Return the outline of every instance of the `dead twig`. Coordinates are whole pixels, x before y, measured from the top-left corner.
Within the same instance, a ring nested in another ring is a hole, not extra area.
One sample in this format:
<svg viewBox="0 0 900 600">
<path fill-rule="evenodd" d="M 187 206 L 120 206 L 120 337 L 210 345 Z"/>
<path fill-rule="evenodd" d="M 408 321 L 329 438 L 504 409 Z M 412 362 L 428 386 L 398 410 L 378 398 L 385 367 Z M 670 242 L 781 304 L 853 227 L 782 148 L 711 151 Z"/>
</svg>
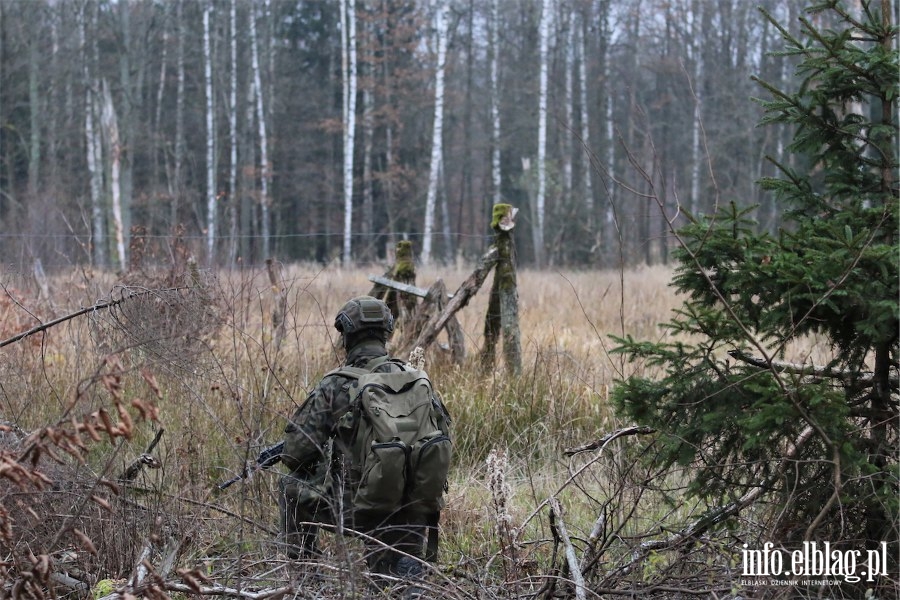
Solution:
<svg viewBox="0 0 900 600">
<path fill-rule="evenodd" d="M 0 342 L 0 348 L 4 347 L 19 341 L 27 337 L 44 331 L 64 322 L 85 314 L 112 308 L 134 298 L 158 293 L 161 291 L 181 291 L 189 288 L 181 287 L 164 290 L 143 290 L 139 292 L 133 292 L 126 296 L 113 300 L 107 300 L 101 301 L 93 305 L 38 325 L 26 331 Z"/>
<path fill-rule="evenodd" d="M 566 456 L 571 456 L 583 452 L 595 450 L 599 448 L 601 449 L 614 440 L 620 437 L 635 435 L 651 434 L 656 432 L 655 429 L 645 426 L 632 426 L 623 428 L 607 434 L 595 441 L 581 446 L 565 449 L 563 453 Z"/>
</svg>

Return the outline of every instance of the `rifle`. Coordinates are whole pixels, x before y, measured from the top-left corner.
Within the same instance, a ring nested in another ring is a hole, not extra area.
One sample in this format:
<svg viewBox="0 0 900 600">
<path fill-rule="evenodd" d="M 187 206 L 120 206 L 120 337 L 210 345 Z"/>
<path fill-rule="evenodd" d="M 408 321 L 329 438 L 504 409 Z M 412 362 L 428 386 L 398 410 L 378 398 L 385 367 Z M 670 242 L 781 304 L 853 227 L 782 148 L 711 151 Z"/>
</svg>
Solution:
<svg viewBox="0 0 900 600">
<path fill-rule="evenodd" d="M 248 478 L 258 471 L 275 465 L 281 461 L 284 445 L 284 441 L 265 449 L 260 453 L 256 460 L 255 464 L 245 466 L 241 474 L 218 485 L 217 489 L 222 490 L 243 479 Z"/>
</svg>

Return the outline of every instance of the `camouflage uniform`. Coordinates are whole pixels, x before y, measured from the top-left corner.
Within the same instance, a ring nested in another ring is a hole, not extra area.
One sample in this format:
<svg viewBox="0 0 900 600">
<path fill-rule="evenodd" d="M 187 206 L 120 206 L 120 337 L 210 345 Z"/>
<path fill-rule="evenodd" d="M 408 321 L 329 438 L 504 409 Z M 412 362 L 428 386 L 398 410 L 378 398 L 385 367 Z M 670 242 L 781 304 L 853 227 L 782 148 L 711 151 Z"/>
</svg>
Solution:
<svg viewBox="0 0 900 600">
<path fill-rule="evenodd" d="M 403 558 L 396 550 L 421 559 L 425 537 L 425 521 L 422 515 L 399 512 L 388 515 L 355 514 L 350 509 L 350 493 L 356 483 L 347 476 L 350 470 L 343 460 L 350 458 L 349 449 L 354 427 L 349 412 L 351 399 L 348 391 L 354 380 L 338 374 L 327 376 L 314 388 L 305 401 L 295 412 L 285 430 L 285 445 L 282 460 L 291 471 L 280 482 L 280 505 L 281 513 L 280 542 L 286 545 L 286 553 L 293 558 L 315 555 L 318 528 L 310 523 L 337 523 L 340 517 L 343 525 L 370 535 L 382 543 L 368 547 L 367 560 L 372 571 L 403 576 L 414 575 L 419 563 Z M 377 333 L 371 336 L 344 337 L 348 347 L 345 366 L 364 367 L 372 359 L 387 355 L 384 339 L 379 339 Z M 379 371 L 401 370 L 397 365 L 388 362 L 378 367 Z"/>
</svg>

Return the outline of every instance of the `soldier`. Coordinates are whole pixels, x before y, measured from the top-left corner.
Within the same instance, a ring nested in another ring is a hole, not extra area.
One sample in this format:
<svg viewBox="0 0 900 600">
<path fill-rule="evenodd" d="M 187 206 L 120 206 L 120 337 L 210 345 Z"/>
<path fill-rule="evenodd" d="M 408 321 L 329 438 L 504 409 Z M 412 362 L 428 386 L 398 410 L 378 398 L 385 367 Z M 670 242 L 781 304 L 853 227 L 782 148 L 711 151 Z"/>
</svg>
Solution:
<svg viewBox="0 0 900 600">
<path fill-rule="evenodd" d="M 351 492 L 358 483 L 359 465 L 348 464 L 353 458 L 352 448 L 356 426 L 349 419 L 353 415 L 349 390 L 355 379 L 337 371 L 327 374 L 295 412 L 285 430 L 285 443 L 282 459 L 291 472 L 282 478 L 280 485 L 281 526 L 279 540 L 290 558 L 316 556 L 318 527 L 310 523 L 339 523 L 371 536 L 380 542 L 368 544 L 367 560 L 370 571 L 413 579 L 422 572 L 421 563 L 403 554 L 422 559 L 426 535 L 426 516 L 418 512 L 402 509 L 385 514 L 351 510 Z M 405 371 L 403 363 L 389 361 L 386 344 L 394 328 L 394 319 L 386 304 L 372 297 L 362 296 L 348 301 L 338 313 L 334 325 L 340 334 L 343 348 L 346 352 L 344 367 L 364 368 L 376 358 L 374 372 Z"/>
</svg>

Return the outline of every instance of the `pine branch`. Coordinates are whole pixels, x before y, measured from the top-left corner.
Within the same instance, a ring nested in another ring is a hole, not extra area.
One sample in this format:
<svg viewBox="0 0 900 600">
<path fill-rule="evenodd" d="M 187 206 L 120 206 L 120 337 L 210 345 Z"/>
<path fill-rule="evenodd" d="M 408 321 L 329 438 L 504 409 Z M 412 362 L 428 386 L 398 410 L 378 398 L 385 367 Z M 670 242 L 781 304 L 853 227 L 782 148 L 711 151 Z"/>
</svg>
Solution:
<svg viewBox="0 0 900 600">
<path fill-rule="evenodd" d="M 762 369 L 773 370 L 782 373 L 840 380 L 844 382 L 854 381 L 861 384 L 874 385 L 875 379 L 875 373 L 867 371 L 861 371 L 839 370 L 821 366 L 791 363 L 782 361 L 767 360 L 749 355 L 739 350 L 731 350 L 727 353 L 737 360 Z M 900 386 L 900 377 L 896 373 L 889 378 L 890 384 L 894 387 Z"/>
</svg>

